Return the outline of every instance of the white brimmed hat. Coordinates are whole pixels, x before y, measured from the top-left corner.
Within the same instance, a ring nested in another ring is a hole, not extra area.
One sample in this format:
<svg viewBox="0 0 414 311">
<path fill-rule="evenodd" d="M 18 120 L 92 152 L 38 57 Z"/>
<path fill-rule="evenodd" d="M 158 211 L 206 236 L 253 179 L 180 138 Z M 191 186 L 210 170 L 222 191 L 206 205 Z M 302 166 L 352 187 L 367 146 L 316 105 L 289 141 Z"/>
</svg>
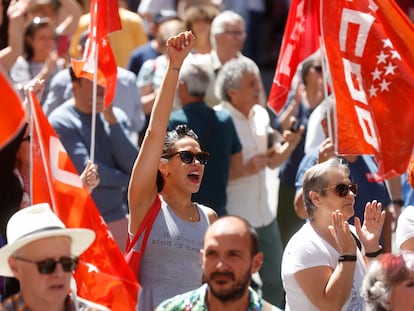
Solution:
<svg viewBox="0 0 414 311">
<path fill-rule="evenodd" d="M 62 221 L 53 213 L 48 203 L 40 203 L 20 210 L 13 215 L 9 220 L 7 226 L 7 238 L 8 244 L 0 248 L 0 275 L 7 276 L 14 276 L 9 266 L 8 261 L 9 257 L 19 249 L 28 244 L 37 240 L 50 237 L 63 236 L 67 236 L 71 238 L 71 255 L 78 256 L 82 253 L 92 244 L 95 239 L 95 231 L 83 228 L 66 228 Z"/>
</svg>

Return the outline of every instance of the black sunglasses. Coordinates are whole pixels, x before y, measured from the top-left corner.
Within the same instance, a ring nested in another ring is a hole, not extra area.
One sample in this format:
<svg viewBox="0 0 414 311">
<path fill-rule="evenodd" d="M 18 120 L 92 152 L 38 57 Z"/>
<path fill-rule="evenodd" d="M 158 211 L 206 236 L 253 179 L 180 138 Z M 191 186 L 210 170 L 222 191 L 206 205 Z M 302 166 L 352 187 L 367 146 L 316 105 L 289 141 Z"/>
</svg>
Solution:
<svg viewBox="0 0 414 311">
<path fill-rule="evenodd" d="M 344 183 L 339 183 L 337 185 L 325 188 L 324 190 L 331 189 L 333 189 L 335 194 L 339 196 L 340 197 L 345 197 L 349 192 L 350 190 L 356 196 L 358 192 L 358 185 L 355 183 L 346 184 Z"/>
<path fill-rule="evenodd" d="M 318 66 L 313 66 L 313 68 L 314 68 L 316 72 L 321 73 L 322 73 L 322 66 L 320 65 L 316 65 Z"/>
<path fill-rule="evenodd" d="M 20 257 L 14 256 L 17 260 L 24 261 L 24 262 L 33 263 L 37 265 L 38 271 L 41 274 L 53 274 L 56 269 L 57 264 L 60 263 L 64 272 L 71 272 L 75 270 L 77 267 L 79 262 L 79 258 L 77 257 L 73 257 L 63 256 L 58 259 L 59 260 L 51 259 L 51 258 L 39 261 L 35 261 L 27 259 Z"/>
<path fill-rule="evenodd" d="M 191 151 L 183 150 L 185 151 L 179 151 L 163 157 L 169 159 L 175 155 L 179 155 L 181 160 L 186 164 L 190 164 L 194 161 L 194 156 L 202 165 L 206 165 L 210 156 L 211 155 L 207 152 L 203 151 L 195 153 Z"/>
</svg>

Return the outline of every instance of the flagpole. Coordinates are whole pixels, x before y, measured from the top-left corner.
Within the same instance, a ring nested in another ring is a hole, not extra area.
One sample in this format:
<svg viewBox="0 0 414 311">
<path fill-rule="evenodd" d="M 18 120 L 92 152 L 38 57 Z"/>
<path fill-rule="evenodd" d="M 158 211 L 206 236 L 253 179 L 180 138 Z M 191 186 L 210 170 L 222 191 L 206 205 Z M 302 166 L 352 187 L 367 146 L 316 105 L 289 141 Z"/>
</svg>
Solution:
<svg viewBox="0 0 414 311">
<path fill-rule="evenodd" d="M 98 69 L 98 50 L 99 46 L 100 45 L 96 44 L 96 39 L 95 39 L 93 43 L 94 47 L 93 52 L 94 50 L 94 64 L 93 87 L 93 98 L 92 107 L 91 134 L 90 155 L 90 159 L 92 163 L 94 163 L 95 151 L 95 144 L 96 122 L 96 105 L 97 91 Z M 97 13 L 97 3 L 95 3 L 95 5 L 93 9 L 94 11 L 95 18 L 98 18 Z M 96 38 L 97 32 L 96 34 L 97 29 L 92 29 L 93 35 Z"/>
<path fill-rule="evenodd" d="M 327 60 L 326 53 L 325 45 L 322 36 L 319 37 L 320 46 L 321 60 L 323 80 L 323 85 L 324 95 L 325 101 L 328 101 L 328 78 L 331 76 L 327 74 L 330 72 Z M 328 102 L 325 103 L 327 115 L 328 136 L 335 145 L 335 150 L 338 150 L 337 146 L 337 142 L 333 138 L 332 125 L 332 121 L 331 108 Z M 320 26 L 321 32 L 323 35 L 322 20 L 322 5 L 320 5 Z M 334 105 L 332 105 L 332 112 L 335 110 Z"/>
<path fill-rule="evenodd" d="M 328 87 L 328 78 L 329 78 L 327 65 L 326 58 L 326 53 L 324 43 L 321 37 L 320 36 L 321 56 L 321 61 L 323 76 L 324 95 L 324 99 L 325 103 L 321 103 L 326 106 L 327 115 L 328 135 L 332 142 L 333 142 L 332 124 L 332 118 L 330 109 L 329 105 L 327 101 L 329 100 Z"/>
<path fill-rule="evenodd" d="M 33 121 L 31 125 L 36 126 L 36 133 L 37 137 L 39 137 L 39 132 L 40 134 L 41 130 L 39 127 L 39 121 L 37 117 L 37 113 L 33 113 L 32 116 Z M 34 102 L 32 96 L 36 96 L 35 95 L 32 90 L 29 93 L 30 107 L 31 105 L 30 110 L 34 112 L 35 111 Z M 56 199 L 54 194 L 50 192 L 49 192 L 52 205 L 52 209 L 56 214 Z M 47 154 L 45 150 L 45 147 L 42 140 L 38 139 L 39 143 L 39 148 L 42 155 Z M 50 179 L 50 175 L 46 173 L 46 180 L 48 188 L 48 189 L 52 189 L 52 182 Z M 49 167 L 49 164 L 44 156 L 41 156 L 42 162 L 43 162 L 43 166 L 45 170 Z M 33 193 L 30 193 L 31 197 L 33 197 Z"/>
<path fill-rule="evenodd" d="M 28 95 L 30 96 L 27 96 L 29 101 L 29 103 L 27 111 L 28 115 L 28 123 L 30 134 L 29 133 L 30 137 L 29 145 L 30 143 L 29 154 L 29 195 L 30 205 L 34 204 L 32 199 L 33 193 L 33 149 L 34 141 L 33 132 L 34 134 L 33 127 L 33 112 L 32 114 L 34 104 L 32 99 L 32 95 L 33 91 L 29 89 Z"/>
<path fill-rule="evenodd" d="M 95 144 L 96 122 L 96 109 L 97 87 L 97 79 L 98 75 L 97 70 L 98 55 L 97 51 L 98 49 L 98 45 L 96 45 L 96 48 L 94 58 L 94 65 L 95 71 L 94 69 L 93 84 L 93 97 L 91 123 L 91 134 L 90 155 L 90 159 L 92 163 L 94 163 L 95 149 Z"/>
<path fill-rule="evenodd" d="M 29 154 L 29 158 L 30 156 L 29 163 L 30 166 L 29 171 L 29 195 L 30 205 L 34 204 L 33 203 L 33 198 L 32 200 L 33 192 L 33 150 L 34 146 L 33 131 L 33 119 L 31 111 L 32 111 L 32 108 L 28 111 L 30 111 L 29 117 L 29 121 L 28 126 L 30 126 L 30 138 L 29 145 L 30 143 Z M 32 107 L 32 105 L 34 104 L 29 105 Z"/>
</svg>

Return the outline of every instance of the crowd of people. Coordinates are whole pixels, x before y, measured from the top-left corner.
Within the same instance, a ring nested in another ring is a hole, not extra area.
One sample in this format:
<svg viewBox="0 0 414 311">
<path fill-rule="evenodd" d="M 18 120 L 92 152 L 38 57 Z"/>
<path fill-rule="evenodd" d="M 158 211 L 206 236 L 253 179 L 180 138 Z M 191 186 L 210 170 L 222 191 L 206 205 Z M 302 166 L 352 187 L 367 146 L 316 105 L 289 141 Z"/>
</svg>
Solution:
<svg viewBox="0 0 414 311">
<path fill-rule="evenodd" d="M 122 30 L 108 36 L 117 64 L 117 86 L 112 105 L 104 106 L 105 87 L 85 78 L 76 77 L 69 58 L 81 59 L 85 46 L 90 22 L 89 1 L 63 0 L 12 0 L 0 3 L 0 24 L 7 26 L 7 35 L 1 38 L 0 63 L 1 73 L 8 77 L 24 103 L 27 114 L 26 124 L 12 140 L 0 150 L 0 218 L 1 234 L 0 263 L 2 310 L 19 310 L 23 305 L 32 310 L 103 310 L 107 308 L 76 296 L 76 291 L 70 289 L 72 273 L 76 268 L 80 256 L 96 238 L 91 229 L 68 229 L 53 212 L 50 204 L 31 204 L 31 132 L 29 91 L 34 93 L 77 170 L 121 252 L 125 252 L 126 240 L 132 240 L 149 213 L 157 210 L 136 277 L 140 285 L 136 310 L 403 310 L 414 303 L 412 284 L 414 277 L 414 208 L 403 188 L 414 184 L 414 170 L 388 180 L 378 178 L 376 161 L 369 155 L 338 156 L 335 151 L 333 95 L 325 94 L 321 52 L 317 52 L 305 59 L 299 66 L 283 111 L 277 116 L 266 105 L 267 96 L 257 55 L 255 29 L 266 7 L 274 7 L 277 1 L 202 1 L 118 1 Z M 132 247 L 138 252 L 145 243 L 141 235 Z M 279 191 L 276 199 L 269 195 L 277 184 Z M 269 169 L 278 169 L 279 176 L 269 175 Z M 272 210 L 272 200 L 277 201 L 277 210 Z"/>
</svg>

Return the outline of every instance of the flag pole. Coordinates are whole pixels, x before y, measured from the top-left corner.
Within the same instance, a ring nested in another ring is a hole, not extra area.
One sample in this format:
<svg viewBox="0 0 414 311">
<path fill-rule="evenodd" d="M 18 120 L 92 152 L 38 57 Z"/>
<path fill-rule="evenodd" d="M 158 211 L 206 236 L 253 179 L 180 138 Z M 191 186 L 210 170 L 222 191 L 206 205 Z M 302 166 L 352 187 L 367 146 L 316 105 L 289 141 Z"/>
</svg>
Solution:
<svg viewBox="0 0 414 311">
<path fill-rule="evenodd" d="M 32 96 L 33 95 L 29 94 L 29 102 L 30 102 L 28 111 L 29 115 L 28 125 L 30 128 L 29 127 L 30 135 L 29 133 L 30 137 L 29 145 L 30 143 L 29 152 L 29 166 L 30 164 L 29 173 L 29 200 L 31 206 L 33 203 L 33 198 L 32 200 L 33 194 L 33 157 L 34 141 L 33 132 L 34 134 L 33 127 L 33 112 L 32 114 L 33 108 L 33 103 Z"/>
<path fill-rule="evenodd" d="M 94 58 L 94 65 L 95 71 L 94 69 L 93 84 L 93 95 L 91 123 L 91 136 L 90 155 L 90 159 L 92 163 L 94 162 L 95 152 L 95 144 L 96 122 L 96 109 L 97 87 L 97 79 L 98 75 L 97 71 L 98 53 L 97 54 L 98 45 L 94 46 L 96 47 Z"/>
<path fill-rule="evenodd" d="M 325 105 L 330 109 L 327 109 L 327 116 L 328 136 L 331 140 L 335 147 L 335 151 L 339 150 L 338 149 L 337 141 L 334 140 L 334 135 L 332 129 L 332 123 L 335 118 L 335 113 L 331 114 L 331 110 L 327 101 L 329 100 L 328 95 L 329 97 L 328 90 L 328 79 L 331 79 L 329 65 L 327 60 L 327 56 L 325 45 L 323 38 L 323 29 L 322 16 L 323 16 L 322 12 L 323 8 L 322 9 L 323 4 L 321 1 L 319 7 L 320 12 L 319 17 L 319 24 L 321 36 L 319 37 L 319 41 L 321 57 L 322 72 L 323 76 L 324 97 L 326 102 Z M 336 106 L 335 101 L 334 102 L 335 105 L 332 105 L 332 112 L 335 112 Z M 332 88 L 333 95 L 334 97 L 334 92 Z"/>
<path fill-rule="evenodd" d="M 40 133 L 42 132 L 39 125 L 40 124 L 37 113 L 35 113 L 36 108 L 35 107 L 35 103 L 33 99 L 35 95 L 33 91 L 29 91 L 30 110 L 34 113 L 32 113 L 32 120 L 33 118 L 32 125 L 37 128 L 36 129 L 36 136 L 39 137 L 39 132 Z M 50 197 L 52 210 L 56 213 L 56 208 L 57 204 L 56 199 L 53 193 L 50 193 Z M 38 145 L 41 154 L 47 154 L 45 148 L 46 148 L 42 140 L 38 138 L 39 144 Z M 46 174 L 46 181 L 48 189 L 52 189 L 52 181 L 49 174 Z M 45 157 L 41 155 L 42 162 L 43 162 L 43 166 L 45 169 L 49 167 L 50 164 L 47 162 Z M 34 194 L 32 191 L 30 194 L 31 200 L 32 203 L 32 198 Z M 31 167 L 33 162 L 33 158 L 31 156 Z M 34 128 L 32 128 L 32 131 L 34 131 Z M 41 134 L 40 135 L 43 135 L 43 133 Z"/>
<path fill-rule="evenodd" d="M 93 42 L 94 48 L 94 64 L 93 87 L 93 94 L 91 124 L 91 134 L 90 155 L 90 159 L 92 163 L 94 163 L 95 151 L 95 144 L 96 122 L 96 106 L 97 90 L 98 68 L 98 46 L 100 45 L 96 44 L 96 39 Z M 95 18 L 98 18 L 97 13 L 97 3 L 95 3 L 95 5 L 93 9 Z M 92 29 L 93 34 L 92 35 L 96 38 L 96 35 L 97 37 L 96 29 Z"/>
<path fill-rule="evenodd" d="M 321 61 L 323 77 L 323 81 L 324 101 L 323 103 L 326 107 L 327 114 L 328 136 L 332 142 L 334 142 L 333 138 L 332 125 L 332 119 L 331 112 L 329 109 L 329 105 L 327 101 L 329 100 L 328 87 L 328 80 L 330 76 L 329 73 L 329 69 L 327 63 L 326 52 L 324 42 L 321 36 L 320 39 L 320 45 Z"/>
</svg>

